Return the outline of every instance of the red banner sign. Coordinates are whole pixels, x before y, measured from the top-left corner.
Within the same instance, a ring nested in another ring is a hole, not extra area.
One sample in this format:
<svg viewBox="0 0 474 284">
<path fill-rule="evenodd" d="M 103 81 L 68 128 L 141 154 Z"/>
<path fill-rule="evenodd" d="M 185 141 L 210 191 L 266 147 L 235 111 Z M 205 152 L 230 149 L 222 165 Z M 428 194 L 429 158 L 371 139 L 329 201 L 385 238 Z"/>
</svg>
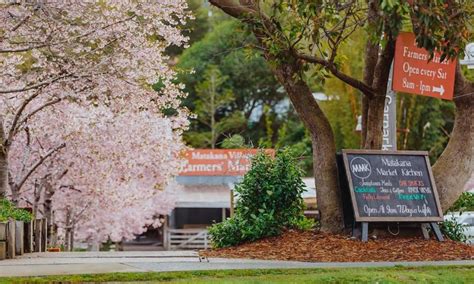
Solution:
<svg viewBox="0 0 474 284">
<path fill-rule="evenodd" d="M 251 168 L 251 158 L 260 150 L 256 149 L 196 149 L 192 150 L 185 151 L 185 158 L 187 159 L 187 163 L 184 169 L 180 174 L 180 176 L 242 176 Z M 274 155 L 274 150 L 268 149 L 264 152 Z"/>
<path fill-rule="evenodd" d="M 440 63 L 440 54 L 436 53 L 431 61 L 429 61 L 430 55 L 425 49 L 419 48 L 416 45 L 415 35 L 412 33 L 403 32 L 397 37 L 394 63 L 393 82 L 393 90 L 401 92 L 416 94 L 449 100 L 453 98 L 455 75 L 456 61 L 450 61 L 446 60 Z"/>
</svg>

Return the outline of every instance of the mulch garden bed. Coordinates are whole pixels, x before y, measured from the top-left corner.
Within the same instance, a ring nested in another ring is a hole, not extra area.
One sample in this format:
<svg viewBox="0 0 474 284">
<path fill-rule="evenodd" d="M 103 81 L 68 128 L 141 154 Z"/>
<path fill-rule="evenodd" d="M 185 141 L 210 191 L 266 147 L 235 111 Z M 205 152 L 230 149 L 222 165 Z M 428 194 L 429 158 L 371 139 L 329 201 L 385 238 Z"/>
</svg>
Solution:
<svg viewBox="0 0 474 284">
<path fill-rule="evenodd" d="M 448 240 L 441 242 L 434 240 L 426 240 L 420 237 L 380 237 L 376 240 L 371 239 L 366 243 L 353 239 L 348 236 L 307 231 L 303 232 L 290 230 L 280 236 L 267 238 L 251 243 L 247 243 L 233 247 L 201 251 L 201 256 L 229 258 L 243 258 L 273 260 L 289 260 L 313 262 L 359 262 L 382 261 L 426 261 L 449 260 L 474 260 L 474 246 Z"/>
</svg>

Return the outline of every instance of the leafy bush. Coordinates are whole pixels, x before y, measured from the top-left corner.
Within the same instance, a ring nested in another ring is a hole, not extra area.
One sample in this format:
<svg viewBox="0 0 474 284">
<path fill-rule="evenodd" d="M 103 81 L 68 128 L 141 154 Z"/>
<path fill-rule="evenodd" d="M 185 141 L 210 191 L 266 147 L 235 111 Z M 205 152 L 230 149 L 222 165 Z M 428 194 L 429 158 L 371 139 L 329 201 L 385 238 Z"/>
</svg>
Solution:
<svg viewBox="0 0 474 284">
<path fill-rule="evenodd" d="M 15 208 L 15 206 L 9 201 L 5 199 L 1 199 L 0 202 L 0 222 L 4 222 L 10 220 L 8 219 L 12 219 L 18 221 L 30 222 L 33 218 L 32 214 L 27 211 L 23 209 Z"/>
<path fill-rule="evenodd" d="M 236 204 L 235 215 L 221 223 L 213 225 L 209 230 L 214 246 L 219 247 L 233 246 L 248 241 L 253 241 L 265 237 L 279 235 L 284 228 L 311 229 L 316 222 L 303 217 L 304 203 L 302 196 L 304 189 L 304 184 L 302 180 L 302 171 L 296 166 L 296 161 L 289 150 L 282 150 L 275 159 L 261 151 L 253 158 L 251 170 L 244 176 L 243 181 L 237 185 L 235 190 L 238 195 L 238 199 Z"/>
<path fill-rule="evenodd" d="M 446 221 L 442 222 L 440 228 L 445 235 L 452 240 L 460 242 L 465 242 L 467 239 L 464 233 L 465 229 L 465 225 L 461 224 L 457 222 L 454 216 L 449 220 L 444 220 Z"/>
<path fill-rule="evenodd" d="M 466 192 L 464 192 L 448 211 L 451 212 L 459 212 L 470 211 L 474 211 L 474 193 Z"/>
</svg>

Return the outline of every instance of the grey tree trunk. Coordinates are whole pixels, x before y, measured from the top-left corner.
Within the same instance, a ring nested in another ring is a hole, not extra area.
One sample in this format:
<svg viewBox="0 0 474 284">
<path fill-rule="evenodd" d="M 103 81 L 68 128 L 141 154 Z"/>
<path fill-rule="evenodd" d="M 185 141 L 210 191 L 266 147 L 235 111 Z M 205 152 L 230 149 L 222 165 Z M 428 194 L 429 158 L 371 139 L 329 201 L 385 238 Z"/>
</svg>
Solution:
<svg viewBox="0 0 474 284">
<path fill-rule="evenodd" d="M 335 141 L 332 129 L 327 118 L 319 106 L 312 93 L 308 85 L 300 78 L 299 73 L 301 67 L 296 61 L 293 64 L 283 63 L 275 67 L 274 71 L 281 84 L 283 85 L 289 97 L 299 116 L 311 134 L 313 153 L 313 167 L 317 192 L 317 205 L 320 212 L 321 230 L 334 233 L 341 232 L 343 227 L 342 218 L 342 207 L 338 185 L 338 181 L 336 159 L 336 150 Z"/>
<path fill-rule="evenodd" d="M 0 199 L 5 198 L 6 196 L 7 191 L 8 187 L 8 150 L 6 146 L 4 144 L 5 140 L 5 136 L 4 125 L 3 117 L 0 116 Z"/>
<path fill-rule="evenodd" d="M 433 167 L 433 171 L 440 199 L 441 206 L 444 212 L 450 208 L 463 192 L 464 186 L 473 173 L 474 169 L 474 98 L 473 94 L 474 90 L 474 84 L 465 81 L 458 68 L 456 79 L 456 95 L 454 100 L 456 107 L 456 115 L 454 127 L 449 142 L 447 146 Z"/>
<path fill-rule="evenodd" d="M 44 194 L 44 215 L 48 222 L 48 229 L 50 236 L 49 240 L 51 244 L 48 244 L 52 247 L 56 247 L 57 243 L 57 229 L 54 220 L 54 214 L 52 208 L 52 197 L 54 194 L 54 189 L 51 184 L 50 182 L 46 181 L 44 187 L 45 185 Z"/>
</svg>

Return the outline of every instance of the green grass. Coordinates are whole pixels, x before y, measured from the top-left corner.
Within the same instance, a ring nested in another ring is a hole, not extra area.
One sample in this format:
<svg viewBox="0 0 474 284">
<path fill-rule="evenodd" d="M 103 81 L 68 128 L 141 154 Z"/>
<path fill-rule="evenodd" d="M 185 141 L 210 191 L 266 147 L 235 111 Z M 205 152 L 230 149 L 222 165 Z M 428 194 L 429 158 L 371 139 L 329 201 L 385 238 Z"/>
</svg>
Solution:
<svg viewBox="0 0 474 284">
<path fill-rule="evenodd" d="M 170 283 L 191 283 L 195 284 L 202 283 L 457 283 L 474 283 L 474 266 L 449 266 L 437 267 L 433 266 L 423 267 L 404 267 L 399 266 L 388 268 L 350 268 L 328 269 L 282 269 L 260 270 L 230 270 L 153 273 L 116 273 L 91 275 L 91 274 L 64 276 L 9 278 L 0 278 L 0 283 L 45 283 L 112 282 L 124 282 L 145 281 L 151 283 L 163 282 Z"/>
</svg>

